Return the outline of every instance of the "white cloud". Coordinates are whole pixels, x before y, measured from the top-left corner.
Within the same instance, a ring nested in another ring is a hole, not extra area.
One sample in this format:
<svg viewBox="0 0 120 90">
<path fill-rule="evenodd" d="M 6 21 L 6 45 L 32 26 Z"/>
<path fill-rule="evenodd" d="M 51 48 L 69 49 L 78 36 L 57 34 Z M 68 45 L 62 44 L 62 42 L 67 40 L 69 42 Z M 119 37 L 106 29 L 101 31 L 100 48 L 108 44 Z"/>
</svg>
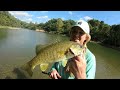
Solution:
<svg viewBox="0 0 120 90">
<path fill-rule="evenodd" d="M 84 20 L 85 19 L 81 18 L 79 20 L 75 20 L 76 22 L 80 20 Z"/>
<path fill-rule="evenodd" d="M 89 20 L 94 19 L 88 16 L 85 16 L 84 18 L 85 20 Z"/>
<path fill-rule="evenodd" d="M 26 20 L 31 21 L 32 21 L 32 18 L 29 18 Z"/>
<path fill-rule="evenodd" d="M 32 21 L 32 18 L 28 18 L 23 20 L 21 20 L 27 22 L 28 23 Z"/>
<path fill-rule="evenodd" d="M 80 20 L 83 20 L 83 18 L 80 18 Z"/>
<path fill-rule="evenodd" d="M 39 22 L 45 23 L 46 22 L 51 19 L 47 16 L 38 16 L 40 17 L 35 17 L 39 19 Z"/>
<path fill-rule="evenodd" d="M 23 16 L 28 17 L 32 17 L 34 15 L 31 15 L 24 11 L 10 11 L 8 12 L 16 17 Z"/>
<path fill-rule="evenodd" d="M 49 17 L 47 16 L 40 16 L 36 18 L 43 19 L 47 19 Z"/>
<path fill-rule="evenodd" d="M 63 17 L 60 19 L 65 20 L 65 18 Z"/>
<path fill-rule="evenodd" d="M 32 22 L 33 23 L 32 19 L 22 19 L 24 20 L 20 20 L 28 23 Z"/>
<path fill-rule="evenodd" d="M 67 12 L 71 15 L 73 14 L 71 11 Z"/>
<path fill-rule="evenodd" d="M 32 18 L 33 15 L 30 14 L 24 11 L 10 11 L 8 12 L 16 18 L 22 21 L 30 23 L 28 22 L 32 22 L 33 19 Z"/>
</svg>

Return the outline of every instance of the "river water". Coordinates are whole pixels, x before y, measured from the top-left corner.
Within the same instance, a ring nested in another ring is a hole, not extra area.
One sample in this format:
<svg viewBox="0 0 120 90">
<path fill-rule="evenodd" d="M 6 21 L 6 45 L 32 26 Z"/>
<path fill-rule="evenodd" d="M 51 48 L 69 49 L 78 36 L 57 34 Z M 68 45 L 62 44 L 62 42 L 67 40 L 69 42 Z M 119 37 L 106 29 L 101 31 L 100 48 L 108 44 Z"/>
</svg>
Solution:
<svg viewBox="0 0 120 90">
<path fill-rule="evenodd" d="M 26 62 L 30 60 L 36 55 L 35 50 L 36 45 L 41 44 L 45 44 L 54 42 L 64 40 L 68 40 L 68 38 L 64 36 L 60 35 L 51 34 L 42 32 L 38 32 L 26 29 L 18 29 L 16 30 L 0 30 L 0 79 L 27 79 L 27 78 L 19 69 L 20 66 L 26 63 Z M 105 47 L 93 42 L 89 42 L 88 45 L 89 49 L 95 54 L 96 58 L 96 79 L 116 79 L 120 78 L 120 51 L 115 50 L 110 48 Z M 32 79 L 49 79 L 48 75 L 41 73 L 39 66 L 37 66 L 34 71 L 34 73 Z"/>
</svg>

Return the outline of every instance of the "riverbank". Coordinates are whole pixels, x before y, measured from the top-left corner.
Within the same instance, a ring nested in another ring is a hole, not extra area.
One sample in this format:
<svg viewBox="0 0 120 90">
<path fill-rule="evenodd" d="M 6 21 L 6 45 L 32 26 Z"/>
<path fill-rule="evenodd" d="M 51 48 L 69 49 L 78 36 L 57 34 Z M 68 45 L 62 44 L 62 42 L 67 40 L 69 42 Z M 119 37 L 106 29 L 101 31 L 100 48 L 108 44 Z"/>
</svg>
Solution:
<svg viewBox="0 0 120 90">
<path fill-rule="evenodd" d="M 120 47 L 116 47 L 111 45 L 104 44 L 100 42 L 90 41 L 91 42 L 99 44 L 106 47 L 114 49 L 120 51 Z"/>
<path fill-rule="evenodd" d="M 45 30 L 41 30 L 37 29 L 34 31 L 41 32 L 45 32 Z"/>
<path fill-rule="evenodd" d="M 20 29 L 20 28 L 7 26 L 0 26 L 0 30 L 10 29 L 13 30 Z"/>
</svg>

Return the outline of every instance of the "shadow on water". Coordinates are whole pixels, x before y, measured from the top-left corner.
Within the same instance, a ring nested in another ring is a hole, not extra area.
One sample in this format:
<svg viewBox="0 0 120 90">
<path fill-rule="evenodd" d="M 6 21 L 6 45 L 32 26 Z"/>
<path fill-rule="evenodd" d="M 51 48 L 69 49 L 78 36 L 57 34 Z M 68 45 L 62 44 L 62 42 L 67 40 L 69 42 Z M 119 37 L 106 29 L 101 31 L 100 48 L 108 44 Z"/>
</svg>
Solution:
<svg viewBox="0 0 120 90">
<path fill-rule="evenodd" d="M 5 79 L 12 79 L 12 77 L 8 76 L 6 76 Z"/>
<path fill-rule="evenodd" d="M 16 80 L 17 79 L 29 79 L 23 71 L 19 68 L 14 68 L 13 73 L 15 73 L 17 76 Z"/>
</svg>

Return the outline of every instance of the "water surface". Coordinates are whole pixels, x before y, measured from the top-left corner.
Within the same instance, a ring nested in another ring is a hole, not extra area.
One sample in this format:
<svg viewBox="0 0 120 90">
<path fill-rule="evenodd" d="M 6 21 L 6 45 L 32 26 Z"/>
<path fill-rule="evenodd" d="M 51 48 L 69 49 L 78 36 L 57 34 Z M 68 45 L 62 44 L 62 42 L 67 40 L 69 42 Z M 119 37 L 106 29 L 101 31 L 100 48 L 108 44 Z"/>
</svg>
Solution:
<svg viewBox="0 0 120 90">
<path fill-rule="evenodd" d="M 28 78 L 19 70 L 19 67 L 25 63 L 30 60 L 36 55 L 35 50 L 36 45 L 41 44 L 46 44 L 58 41 L 64 40 L 68 40 L 68 38 L 64 36 L 52 34 L 42 32 L 38 32 L 30 30 L 24 29 L 20 29 L 16 30 L 0 30 L 0 79 L 24 79 Z M 102 46 L 96 43 L 91 42 L 89 43 L 88 44 L 88 48 L 95 54 L 96 58 L 96 67 L 97 65 L 96 72 L 96 79 L 109 79 L 120 78 L 120 52 L 116 50 Z M 34 71 L 33 77 L 31 78 L 36 79 L 43 79 L 50 78 L 46 75 L 41 73 L 39 66 L 37 66 Z"/>
</svg>

